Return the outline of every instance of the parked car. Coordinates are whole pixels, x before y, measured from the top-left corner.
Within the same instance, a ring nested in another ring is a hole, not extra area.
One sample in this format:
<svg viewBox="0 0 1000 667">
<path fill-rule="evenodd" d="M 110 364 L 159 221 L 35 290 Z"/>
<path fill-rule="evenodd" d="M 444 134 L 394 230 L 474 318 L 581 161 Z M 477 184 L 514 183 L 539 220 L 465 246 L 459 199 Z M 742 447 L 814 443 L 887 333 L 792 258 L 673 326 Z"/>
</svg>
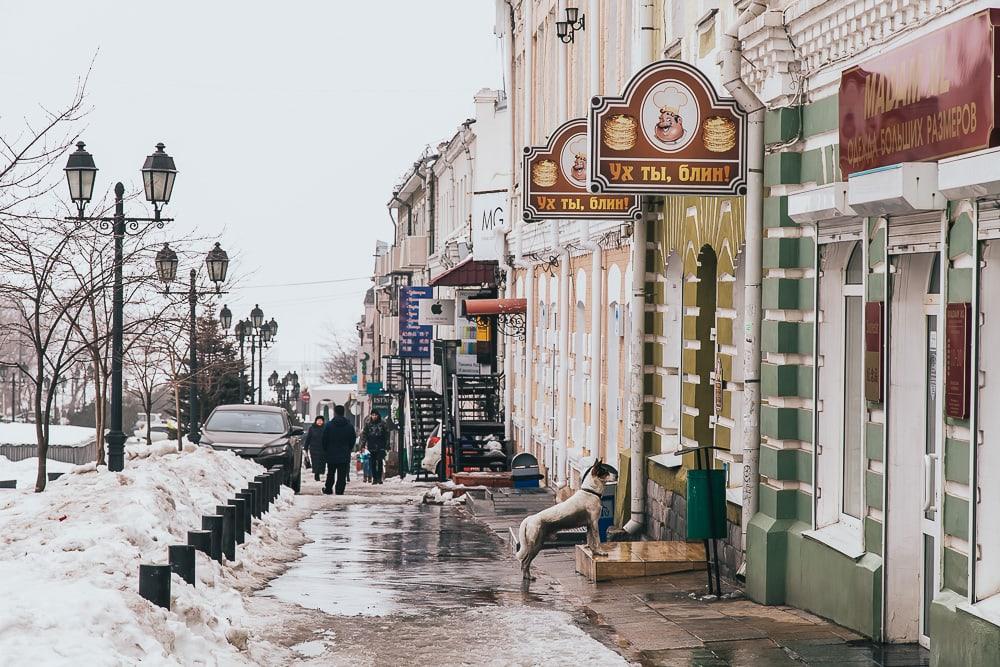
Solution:
<svg viewBox="0 0 1000 667">
<path fill-rule="evenodd" d="M 175 429 L 162 422 L 160 423 L 154 423 L 150 426 L 149 431 L 150 440 L 155 443 L 172 439 L 170 435 L 176 433 Z M 135 439 L 142 443 L 146 443 L 147 431 L 145 424 L 140 425 L 134 432 Z"/>
<path fill-rule="evenodd" d="M 284 408 L 271 406 L 235 404 L 216 407 L 205 422 L 199 444 L 221 451 L 230 451 L 244 458 L 253 460 L 267 468 L 277 465 L 282 466 L 286 473 L 283 481 L 296 492 L 300 492 L 302 460 L 302 427 L 292 425 Z"/>
</svg>

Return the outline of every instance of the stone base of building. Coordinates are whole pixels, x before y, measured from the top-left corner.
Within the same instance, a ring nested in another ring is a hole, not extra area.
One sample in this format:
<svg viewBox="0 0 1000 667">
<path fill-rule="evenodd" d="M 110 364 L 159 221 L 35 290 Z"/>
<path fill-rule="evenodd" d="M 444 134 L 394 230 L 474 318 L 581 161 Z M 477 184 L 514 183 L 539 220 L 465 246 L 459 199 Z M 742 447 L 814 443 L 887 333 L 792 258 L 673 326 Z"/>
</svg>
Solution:
<svg viewBox="0 0 1000 667">
<path fill-rule="evenodd" d="M 954 665 L 1000 665 L 1000 627 L 963 609 L 966 598 L 945 590 L 931 605 L 931 664 L 942 667 Z"/>
</svg>

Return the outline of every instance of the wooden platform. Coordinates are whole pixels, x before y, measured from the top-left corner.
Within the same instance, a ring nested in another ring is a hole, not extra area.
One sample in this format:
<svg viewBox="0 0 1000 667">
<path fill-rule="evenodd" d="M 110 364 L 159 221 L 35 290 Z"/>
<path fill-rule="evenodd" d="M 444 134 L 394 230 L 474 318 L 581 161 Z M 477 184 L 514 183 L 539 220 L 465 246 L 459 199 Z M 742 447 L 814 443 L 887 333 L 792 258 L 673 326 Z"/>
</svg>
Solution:
<svg viewBox="0 0 1000 667">
<path fill-rule="evenodd" d="M 586 545 L 577 545 L 575 555 L 576 571 L 594 582 L 614 579 L 661 575 L 684 571 L 705 569 L 706 565 L 704 547 L 701 542 L 691 543 L 676 541 L 619 542 L 603 543 L 600 547 L 608 552 L 607 556 L 594 556 Z"/>
</svg>

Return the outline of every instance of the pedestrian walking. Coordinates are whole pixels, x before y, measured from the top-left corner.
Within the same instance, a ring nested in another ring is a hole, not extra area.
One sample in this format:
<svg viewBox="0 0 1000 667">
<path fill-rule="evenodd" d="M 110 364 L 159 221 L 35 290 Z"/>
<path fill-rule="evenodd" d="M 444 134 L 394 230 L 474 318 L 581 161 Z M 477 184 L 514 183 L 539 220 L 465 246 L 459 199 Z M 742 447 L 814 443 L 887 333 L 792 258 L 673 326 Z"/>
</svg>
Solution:
<svg viewBox="0 0 1000 667">
<path fill-rule="evenodd" d="M 384 461 L 388 451 L 388 428 L 377 411 L 372 411 L 363 429 L 361 437 L 361 443 L 366 446 L 370 455 L 370 460 L 373 484 L 383 484 Z"/>
<path fill-rule="evenodd" d="M 364 482 L 369 483 L 372 481 L 371 454 L 370 453 L 365 445 L 362 445 L 358 455 L 359 462 L 363 475 Z"/>
<path fill-rule="evenodd" d="M 317 415 L 313 423 L 307 430 L 303 443 L 303 448 L 306 452 L 316 481 L 320 481 L 325 469 L 325 456 L 322 442 L 325 423 L 325 418 L 321 415 Z"/>
<path fill-rule="evenodd" d="M 334 418 L 324 427 L 322 440 L 324 453 L 328 468 L 328 474 L 323 491 L 324 495 L 334 493 L 334 478 L 336 477 L 335 495 L 343 495 L 347 482 L 352 452 L 357 436 L 355 429 L 352 423 L 345 418 L 345 410 L 343 405 L 335 405 L 334 410 Z"/>
</svg>

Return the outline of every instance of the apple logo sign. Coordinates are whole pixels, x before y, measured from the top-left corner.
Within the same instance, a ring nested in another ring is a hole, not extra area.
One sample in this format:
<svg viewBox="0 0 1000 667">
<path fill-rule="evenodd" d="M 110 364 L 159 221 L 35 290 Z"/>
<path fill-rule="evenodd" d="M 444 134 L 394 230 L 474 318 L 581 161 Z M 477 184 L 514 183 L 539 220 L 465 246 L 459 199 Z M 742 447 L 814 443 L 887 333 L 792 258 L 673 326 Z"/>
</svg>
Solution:
<svg viewBox="0 0 1000 667">
<path fill-rule="evenodd" d="M 432 314 L 437 315 L 441 315 L 443 311 L 442 303 L 436 302 L 431 305 L 430 310 Z"/>
</svg>

